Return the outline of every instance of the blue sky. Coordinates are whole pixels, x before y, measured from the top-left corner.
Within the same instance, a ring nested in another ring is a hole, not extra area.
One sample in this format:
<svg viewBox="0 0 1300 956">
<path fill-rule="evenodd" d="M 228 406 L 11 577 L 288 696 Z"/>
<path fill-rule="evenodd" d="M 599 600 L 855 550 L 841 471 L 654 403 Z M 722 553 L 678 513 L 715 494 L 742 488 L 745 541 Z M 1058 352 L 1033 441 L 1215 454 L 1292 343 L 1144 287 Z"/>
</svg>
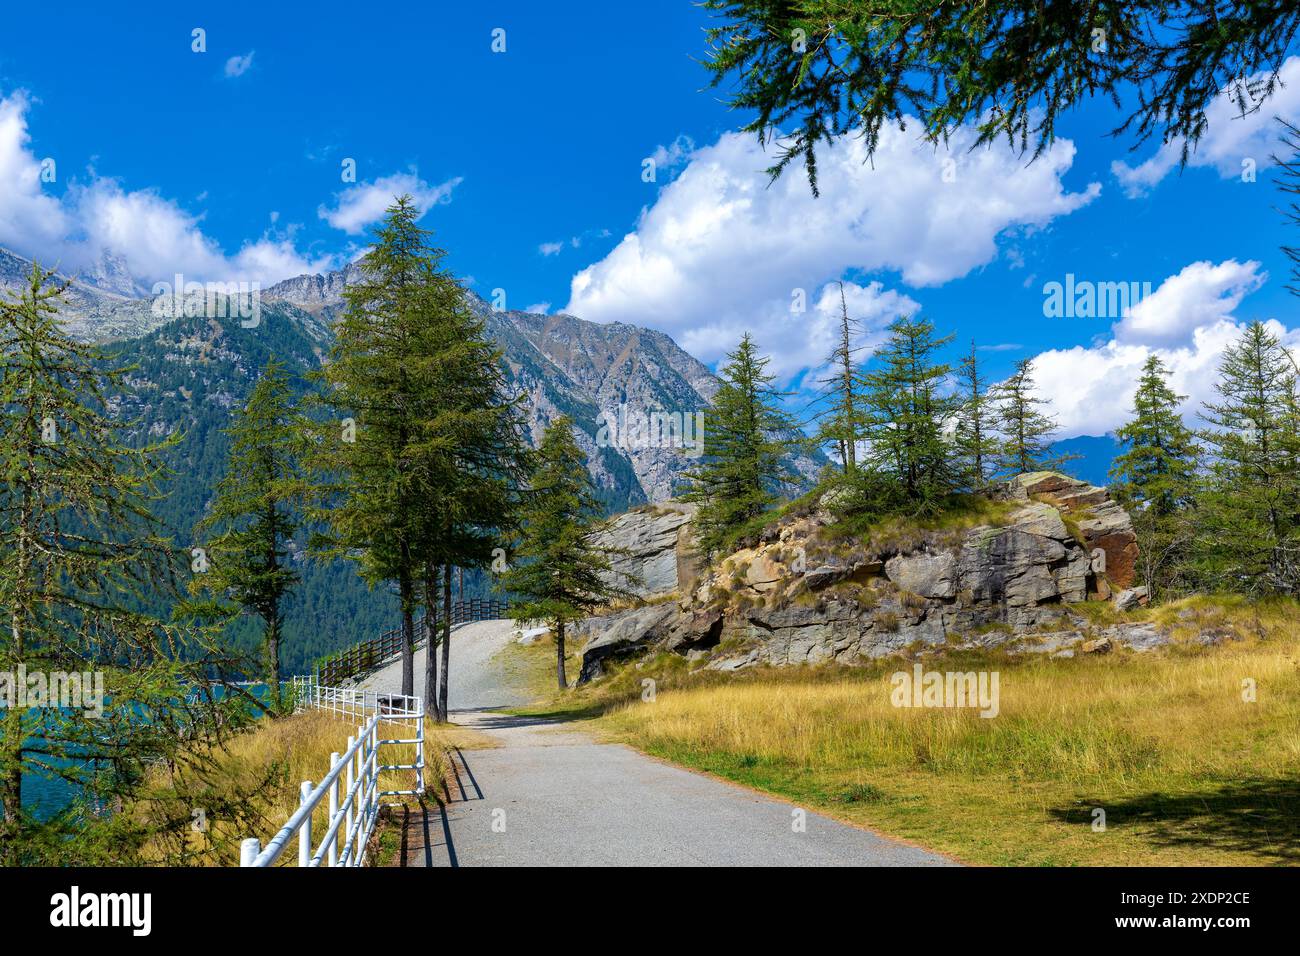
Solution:
<svg viewBox="0 0 1300 956">
<path fill-rule="evenodd" d="M 1159 143 L 1138 147 L 1105 135 L 1118 119 L 1110 104 L 1094 103 L 1066 118 L 1057 150 L 1032 165 L 1005 150 L 938 153 L 897 132 L 872 168 L 859 163 L 853 142 L 836 148 L 823 197 L 813 201 L 798 169 L 767 190 L 754 140 L 733 134 L 744 118 L 725 109 L 700 63 L 706 14 L 690 3 L 661 1 L 648 6 L 599 3 L 397 4 L 316 3 L 308 13 L 279 4 L 137 4 L 129 20 L 99 5 L 67 3 L 52 26 L 48 12 L 28 4 L 9 9 L 0 70 L 0 245 L 72 266 L 108 248 L 147 283 L 180 269 L 270 280 L 347 261 L 364 245 L 368 204 L 386 188 L 413 187 L 430 208 L 423 221 L 450 252 L 448 264 L 484 295 L 503 287 L 510 308 L 571 306 L 583 318 L 658 326 L 712 365 L 743 328 L 752 328 L 783 377 L 795 379 L 823 352 L 832 306 L 826 284 L 845 278 L 873 343 L 892 314 L 918 308 L 944 330 L 982 343 L 991 376 L 1004 375 L 1018 358 L 1040 354 L 1040 386 L 1070 434 L 1100 434 L 1117 424 L 1133 369 L 1155 348 L 1175 366 L 1175 384 L 1195 399 L 1207 397 L 1216 355 L 1242 321 L 1272 319 L 1290 340 L 1298 300 L 1289 294 L 1282 242 L 1300 243 L 1282 222 L 1267 156 L 1277 146 L 1273 113 L 1300 120 L 1300 82 L 1290 84 L 1255 117 L 1238 121 L 1216 106 L 1206 142 L 1182 173 L 1160 158 Z M 1045 318 L 1043 285 L 1067 275 L 1098 282 L 1149 282 L 1156 293 L 1134 316 Z M 56 161 L 55 181 L 32 183 L 33 165 L 48 157 Z M 657 155 L 656 182 L 643 182 L 643 159 Z M 357 183 L 341 181 L 341 162 L 355 159 Z M 1258 164 L 1256 182 L 1242 182 L 1242 159 Z M 804 289 L 807 312 L 789 309 L 795 288 Z M 206 53 L 192 52 L 193 29 L 205 30 Z M 491 50 L 496 28 L 505 29 L 505 53 Z"/>
</svg>

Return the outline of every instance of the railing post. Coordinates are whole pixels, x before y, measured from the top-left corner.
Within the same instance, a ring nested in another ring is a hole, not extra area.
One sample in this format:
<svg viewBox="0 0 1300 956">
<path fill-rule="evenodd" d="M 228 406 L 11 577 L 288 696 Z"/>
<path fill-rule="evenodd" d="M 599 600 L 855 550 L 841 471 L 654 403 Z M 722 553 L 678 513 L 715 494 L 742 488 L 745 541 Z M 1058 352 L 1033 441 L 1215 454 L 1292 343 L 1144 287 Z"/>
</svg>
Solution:
<svg viewBox="0 0 1300 956">
<path fill-rule="evenodd" d="M 331 827 L 338 813 L 339 787 L 339 781 L 336 776 L 331 785 L 329 795 L 329 819 Z M 328 851 L 328 866 L 333 867 L 337 866 L 339 840 L 337 830 Z M 336 767 L 340 759 L 340 754 L 336 752 L 331 753 L 330 764 L 331 771 Z M 349 748 L 353 741 L 349 740 Z"/>
<path fill-rule="evenodd" d="M 254 837 L 245 839 L 241 842 L 240 855 L 240 867 L 251 867 L 261 851 L 260 839 Z"/>
<path fill-rule="evenodd" d="M 346 810 L 345 840 L 351 834 L 355 817 L 355 800 L 349 797 Z M 350 756 L 346 770 L 346 781 L 347 793 L 351 795 L 355 782 L 355 758 Z M 356 739 L 350 736 L 348 742 L 350 751 Z M 352 865 L 352 859 L 355 855 L 355 847 L 349 858 L 349 865 Z"/>
<path fill-rule="evenodd" d="M 367 820 L 367 806 L 364 800 L 368 770 L 371 760 L 370 750 L 373 738 L 362 725 L 357 729 L 357 739 L 363 743 L 357 750 L 357 757 L 360 762 L 356 779 L 360 782 L 358 793 L 364 798 L 359 803 L 357 811 L 358 818 L 356 836 L 351 855 L 353 866 L 359 865 L 363 849 L 361 845 Z"/>
<path fill-rule="evenodd" d="M 311 843 L 312 822 L 309 814 L 304 821 L 299 832 L 299 867 L 308 867 L 312 858 Z M 307 803 L 313 788 L 311 781 L 302 781 L 300 788 L 300 806 Z"/>
<path fill-rule="evenodd" d="M 422 795 L 425 789 L 424 780 L 424 744 L 425 730 L 424 707 L 423 701 L 419 700 L 416 707 L 417 715 L 417 753 L 416 758 L 417 768 L 417 790 Z"/>
<path fill-rule="evenodd" d="M 369 797 L 368 820 L 373 821 L 377 819 L 379 801 L 380 785 L 379 757 L 378 752 L 379 742 L 379 720 L 377 716 L 371 728 L 371 741 L 373 774 Z M 365 850 L 364 845 L 359 852 L 358 859 L 363 859 Z"/>
</svg>

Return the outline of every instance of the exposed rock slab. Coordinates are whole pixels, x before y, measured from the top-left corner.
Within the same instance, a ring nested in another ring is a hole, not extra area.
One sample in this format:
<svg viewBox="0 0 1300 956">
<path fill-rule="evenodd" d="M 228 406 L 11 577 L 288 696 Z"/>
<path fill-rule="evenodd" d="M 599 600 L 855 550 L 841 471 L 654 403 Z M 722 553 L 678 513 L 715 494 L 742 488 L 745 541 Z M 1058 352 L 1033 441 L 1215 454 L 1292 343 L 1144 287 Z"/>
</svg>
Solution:
<svg viewBox="0 0 1300 956">
<path fill-rule="evenodd" d="M 656 598 L 677 592 L 692 579 L 695 561 L 683 539 L 696 505 L 679 502 L 668 503 L 636 509 L 619 516 L 595 538 L 596 546 L 608 549 L 611 569 L 610 582 L 642 599 Z"/>
<path fill-rule="evenodd" d="M 678 607 L 670 602 L 630 610 L 603 617 L 589 618 L 575 629 L 575 637 L 590 637 L 583 649 L 583 657 L 578 682 L 583 683 L 603 674 L 608 663 L 635 655 L 667 637 L 670 624 L 674 623 L 679 613 Z"/>
</svg>

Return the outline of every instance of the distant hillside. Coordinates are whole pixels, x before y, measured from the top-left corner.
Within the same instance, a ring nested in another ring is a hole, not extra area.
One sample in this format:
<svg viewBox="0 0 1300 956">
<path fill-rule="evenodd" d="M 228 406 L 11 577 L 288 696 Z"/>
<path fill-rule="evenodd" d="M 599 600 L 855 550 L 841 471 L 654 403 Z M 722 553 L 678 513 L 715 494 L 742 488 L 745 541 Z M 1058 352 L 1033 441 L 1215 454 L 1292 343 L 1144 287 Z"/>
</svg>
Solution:
<svg viewBox="0 0 1300 956">
<path fill-rule="evenodd" d="M 66 294 L 65 318 L 73 335 L 86 341 L 103 342 L 144 334 L 162 324 L 166 320 L 153 314 L 146 289 L 127 275 L 123 263 L 111 257 L 105 257 L 96 270 L 87 274 L 64 277 L 72 280 Z M 12 294 L 25 286 L 30 276 L 31 261 L 0 247 L 0 292 Z M 59 263 L 42 263 L 43 268 L 56 269 Z"/>
</svg>

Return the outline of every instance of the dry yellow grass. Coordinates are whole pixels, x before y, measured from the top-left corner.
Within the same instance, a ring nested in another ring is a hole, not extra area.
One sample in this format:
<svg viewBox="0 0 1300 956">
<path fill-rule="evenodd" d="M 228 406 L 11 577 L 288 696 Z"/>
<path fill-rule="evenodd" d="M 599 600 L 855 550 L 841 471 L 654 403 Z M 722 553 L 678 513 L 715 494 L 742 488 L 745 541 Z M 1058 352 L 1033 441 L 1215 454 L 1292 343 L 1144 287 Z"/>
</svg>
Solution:
<svg viewBox="0 0 1300 956">
<path fill-rule="evenodd" d="M 600 724 L 608 733 L 650 753 L 764 789 L 847 820 L 912 839 L 971 862 L 1035 864 L 1300 864 L 1300 606 L 1221 605 L 1198 601 L 1150 612 L 1200 634 L 1202 618 L 1244 637 L 1217 648 L 1178 646 L 1145 654 L 1127 652 L 1065 660 L 959 657 L 926 661 L 927 670 L 999 670 L 1000 715 L 986 720 L 972 710 L 893 707 L 889 672 L 912 665 L 892 662 L 870 670 L 812 669 L 756 674 L 721 684 L 714 675 L 700 675 L 701 687 L 668 674 L 654 703 L 605 698 Z M 567 703 L 600 702 L 599 688 Z M 1105 831 L 1093 828 L 1097 808 L 1105 812 Z M 1242 699 L 1245 681 L 1253 682 L 1256 700 Z M 652 664 L 636 674 L 655 677 Z"/>
<path fill-rule="evenodd" d="M 356 721 L 318 710 L 272 720 L 259 721 L 252 729 L 234 738 L 204 771 L 193 801 L 206 826 L 187 833 L 182 857 L 175 846 L 154 845 L 150 856 L 157 862 L 223 866 L 237 864 L 241 839 L 257 835 L 265 844 L 287 821 L 299 806 L 299 787 L 303 780 L 318 782 L 328 772 L 332 752 L 345 753 L 349 736 L 357 733 Z M 466 749 L 487 744 L 483 737 L 462 728 L 426 722 L 426 790 L 442 789 L 447 771 L 447 749 L 454 746 Z M 379 755 L 382 764 L 414 763 L 415 745 L 382 746 Z M 414 771 L 386 771 L 380 775 L 380 790 L 413 789 Z M 313 813 L 313 841 L 317 844 L 327 830 L 328 806 L 324 799 Z M 415 734 L 411 725 L 380 723 L 380 739 L 406 739 Z M 175 812 L 173 808 L 144 801 L 134 809 L 146 821 L 152 812 Z M 283 852 L 278 865 L 297 865 L 297 838 Z M 167 793 L 168 779 L 160 769 L 155 784 L 160 793 Z M 346 786 L 340 785 L 340 800 Z"/>
</svg>

